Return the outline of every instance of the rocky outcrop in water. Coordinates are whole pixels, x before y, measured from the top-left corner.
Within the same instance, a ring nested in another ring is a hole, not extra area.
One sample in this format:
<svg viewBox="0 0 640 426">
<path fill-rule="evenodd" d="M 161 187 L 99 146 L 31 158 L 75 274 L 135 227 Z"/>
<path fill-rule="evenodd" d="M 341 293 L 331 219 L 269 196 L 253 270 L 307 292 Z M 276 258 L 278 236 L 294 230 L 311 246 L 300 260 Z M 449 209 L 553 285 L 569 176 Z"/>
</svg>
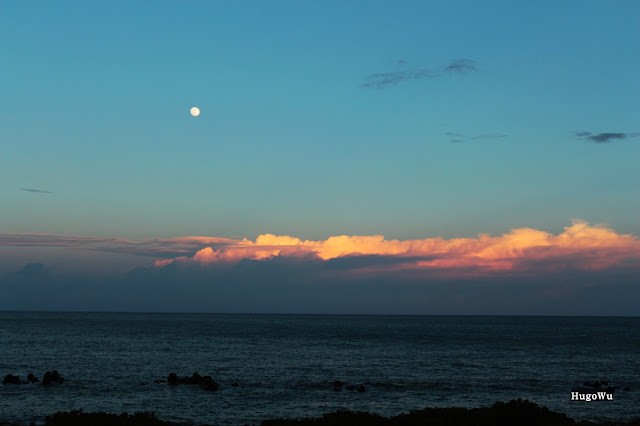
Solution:
<svg viewBox="0 0 640 426">
<path fill-rule="evenodd" d="M 15 376 L 11 374 L 7 374 L 4 378 L 2 384 L 17 384 L 17 385 L 21 384 L 21 382 L 19 376 Z"/>
<path fill-rule="evenodd" d="M 215 391 L 219 389 L 220 385 L 213 380 L 211 376 L 202 376 L 196 372 L 192 376 L 179 378 L 175 373 L 170 373 L 167 379 L 167 383 L 172 386 L 175 386 L 179 384 L 198 385 L 203 389 L 209 391 Z"/>
<path fill-rule="evenodd" d="M 168 384 L 172 386 L 174 386 L 178 384 L 179 383 L 178 380 L 177 375 L 174 373 L 170 373 L 167 379 Z"/>
<path fill-rule="evenodd" d="M 202 389 L 209 391 L 217 391 L 219 388 L 219 384 L 212 380 L 211 376 L 204 376 L 200 382 L 199 385 Z"/>
<path fill-rule="evenodd" d="M 32 373 L 28 373 L 26 381 L 21 380 L 19 376 L 10 374 L 8 374 L 4 377 L 3 384 L 33 384 L 41 381 Z M 59 374 L 57 370 L 53 370 L 53 372 L 46 371 L 42 384 L 54 384 L 63 383 L 64 379 Z"/>
<path fill-rule="evenodd" d="M 621 389 L 625 391 L 630 391 L 630 388 L 627 386 L 623 388 L 619 385 L 610 384 L 608 380 L 601 380 L 599 381 L 587 381 L 583 383 L 583 387 L 586 388 L 600 389 L 605 388 L 606 393 L 613 393 L 617 390 Z"/>
<path fill-rule="evenodd" d="M 338 380 L 336 380 L 333 384 L 333 390 L 337 392 L 342 391 L 343 385 L 348 391 L 352 391 L 365 392 L 366 388 L 364 384 L 357 385 L 351 384 L 344 386 L 344 383 Z"/>
<path fill-rule="evenodd" d="M 44 375 L 42 382 L 42 385 L 47 385 L 60 384 L 64 383 L 65 379 L 61 376 L 57 370 L 52 370 L 54 371 L 47 371 Z"/>
</svg>

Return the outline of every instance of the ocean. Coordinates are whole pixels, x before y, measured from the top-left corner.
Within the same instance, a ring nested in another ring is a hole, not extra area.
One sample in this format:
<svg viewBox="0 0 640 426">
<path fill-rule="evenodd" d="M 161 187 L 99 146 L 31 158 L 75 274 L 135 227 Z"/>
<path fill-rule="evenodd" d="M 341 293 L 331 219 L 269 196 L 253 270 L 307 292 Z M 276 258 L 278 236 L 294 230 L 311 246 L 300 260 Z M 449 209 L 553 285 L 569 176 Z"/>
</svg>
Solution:
<svg viewBox="0 0 640 426">
<path fill-rule="evenodd" d="M 44 372 L 57 369 L 66 382 L 45 387 L 40 384 L 0 385 L 0 420 L 21 423 L 42 422 L 45 416 L 61 410 L 124 412 L 151 411 L 164 420 L 197 424 L 256 424 L 267 418 L 314 416 L 341 409 L 368 411 L 387 416 L 431 406 L 489 406 L 495 402 L 523 398 L 565 413 L 577 420 L 627 420 L 640 414 L 640 317 L 418 316 L 277 315 L 102 313 L 0 312 L 0 376 L 19 375 L 24 381 L 30 372 L 42 380 Z M 168 386 L 166 379 L 172 371 L 180 377 L 194 374 L 209 375 L 221 386 L 218 391 L 206 391 L 195 385 Z M 594 393 L 585 383 L 605 380 L 614 390 L 612 400 L 571 401 L 571 391 Z M 347 385 L 364 385 L 365 391 L 347 390 Z M 343 383 L 342 391 L 333 391 L 336 379 Z"/>
</svg>

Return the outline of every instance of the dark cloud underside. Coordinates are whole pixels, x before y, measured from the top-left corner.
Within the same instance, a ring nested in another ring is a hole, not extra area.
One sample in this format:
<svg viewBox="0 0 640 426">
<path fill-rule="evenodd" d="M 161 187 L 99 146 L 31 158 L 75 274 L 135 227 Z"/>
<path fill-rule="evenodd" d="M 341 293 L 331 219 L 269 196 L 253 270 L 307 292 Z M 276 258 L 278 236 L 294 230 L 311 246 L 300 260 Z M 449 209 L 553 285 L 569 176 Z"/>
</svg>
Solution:
<svg viewBox="0 0 640 426">
<path fill-rule="evenodd" d="M 586 139 L 595 143 L 609 143 L 615 140 L 620 140 L 640 136 L 640 133 L 630 133 L 612 132 L 608 132 L 593 134 L 590 132 L 582 131 L 574 133 L 578 137 Z"/>
</svg>

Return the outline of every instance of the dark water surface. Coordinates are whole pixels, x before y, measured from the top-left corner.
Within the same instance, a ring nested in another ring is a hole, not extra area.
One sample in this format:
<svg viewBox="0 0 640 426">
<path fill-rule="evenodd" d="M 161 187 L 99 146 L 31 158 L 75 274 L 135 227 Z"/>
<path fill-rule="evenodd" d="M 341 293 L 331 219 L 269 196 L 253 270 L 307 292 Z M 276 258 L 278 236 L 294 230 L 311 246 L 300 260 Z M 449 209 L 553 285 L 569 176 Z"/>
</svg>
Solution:
<svg viewBox="0 0 640 426">
<path fill-rule="evenodd" d="M 163 420 L 216 424 L 259 423 L 263 418 L 313 416 L 339 409 L 364 410 L 389 416 L 428 406 L 487 406 L 497 401 L 525 398 L 578 419 L 627 419 L 640 414 L 640 318 L 612 317 L 367 316 L 80 313 L 28 313 L 0 312 L 0 377 L 10 373 L 25 378 L 32 371 L 40 380 L 46 370 L 57 369 L 66 379 L 65 384 L 47 387 L 38 384 L 0 385 L 0 421 L 36 422 L 54 411 L 77 409 L 116 412 L 153 411 Z M 605 380 L 632 391 L 616 390 L 612 401 L 571 402 L 571 390 L 581 390 L 585 381 Z M 197 386 L 154 384 L 154 379 L 166 379 L 170 371 L 184 377 L 195 372 L 212 376 L 221 386 L 218 392 L 206 392 Z M 335 379 L 350 384 L 368 383 L 366 392 L 332 391 Z"/>
</svg>

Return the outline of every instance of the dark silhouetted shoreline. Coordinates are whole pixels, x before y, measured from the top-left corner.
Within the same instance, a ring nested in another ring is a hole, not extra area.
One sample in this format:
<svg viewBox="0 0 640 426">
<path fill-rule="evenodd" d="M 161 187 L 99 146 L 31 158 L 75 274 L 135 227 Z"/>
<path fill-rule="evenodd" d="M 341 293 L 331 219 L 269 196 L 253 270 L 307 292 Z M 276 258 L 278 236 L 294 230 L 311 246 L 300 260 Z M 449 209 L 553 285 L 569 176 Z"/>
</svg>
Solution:
<svg viewBox="0 0 640 426">
<path fill-rule="evenodd" d="M 338 411 L 325 414 L 319 418 L 279 419 L 269 419 L 261 422 L 260 426 L 291 426 L 296 425 L 331 426 L 335 425 L 400 426 L 422 425 L 439 426 L 510 426 L 514 425 L 531 426 L 640 426 L 640 416 L 628 421 L 604 421 L 596 422 L 584 421 L 578 422 L 564 414 L 526 400 L 519 399 L 506 402 L 497 402 L 490 407 L 470 408 L 457 407 L 435 408 L 426 408 L 395 416 L 387 417 L 360 411 Z M 102 412 L 85 413 L 81 409 L 67 412 L 59 412 L 46 417 L 45 426 L 159 426 L 190 425 L 207 426 L 200 422 L 180 423 L 170 422 L 159 419 L 152 413 L 145 412 L 132 414 L 114 414 Z M 14 423 L 0 422 L 0 426 L 19 426 Z"/>
</svg>

